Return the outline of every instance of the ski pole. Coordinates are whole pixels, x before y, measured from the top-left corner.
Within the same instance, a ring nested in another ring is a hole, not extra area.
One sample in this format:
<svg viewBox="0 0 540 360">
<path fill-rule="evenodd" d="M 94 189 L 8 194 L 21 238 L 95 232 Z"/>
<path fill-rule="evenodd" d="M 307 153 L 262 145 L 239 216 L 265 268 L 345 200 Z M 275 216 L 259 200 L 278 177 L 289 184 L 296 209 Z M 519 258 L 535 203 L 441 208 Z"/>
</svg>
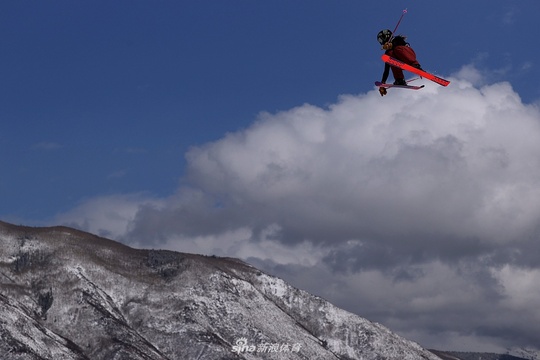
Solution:
<svg viewBox="0 0 540 360">
<path fill-rule="evenodd" d="M 392 33 L 391 39 L 393 39 L 396 32 L 404 16 L 407 12 L 407 9 L 404 9 L 401 16 L 396 25 Z"/>
</svg>

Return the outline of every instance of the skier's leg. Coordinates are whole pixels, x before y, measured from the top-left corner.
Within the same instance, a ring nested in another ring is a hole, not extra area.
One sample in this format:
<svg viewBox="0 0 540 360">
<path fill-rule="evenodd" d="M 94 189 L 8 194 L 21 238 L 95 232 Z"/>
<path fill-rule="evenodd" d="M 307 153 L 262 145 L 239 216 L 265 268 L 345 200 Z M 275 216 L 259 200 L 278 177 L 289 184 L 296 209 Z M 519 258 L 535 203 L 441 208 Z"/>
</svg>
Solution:
<svg viewBox="0 0 540 360">
<path fill-rule="evenodd" d="M 392 66 L 391 68 L 395 82 L 393 83 L 396 85 L 406 85 L 404 74 L 402 69 L 398 68 L 399 67 Z"/>
<path fill-rule="evenodd" d="M 402 69 L 398 67 L 392 66 L 391 67 L 391 68 L 393 75 L 395 81 L 394 82 L 395 85 L 406 85 L 405 77 Z M 400 48 L 402 46 L 399 46 L 389 51 L 387 51 L 387 54 L 391 57 L 395 58 L 399 60 L 398 53 L 396 53 L 396 49 Z"/>
<path fill-rule="evenodd" d="M 404 62 L 407 64 L 420 68 L 420 65 L 416 58 L 416 55 L 414 51 L 411 47 L 407 46 L 399 46 L 395 48 L 394 47 L 393 52 L 395 58 Z"/>
</svg>

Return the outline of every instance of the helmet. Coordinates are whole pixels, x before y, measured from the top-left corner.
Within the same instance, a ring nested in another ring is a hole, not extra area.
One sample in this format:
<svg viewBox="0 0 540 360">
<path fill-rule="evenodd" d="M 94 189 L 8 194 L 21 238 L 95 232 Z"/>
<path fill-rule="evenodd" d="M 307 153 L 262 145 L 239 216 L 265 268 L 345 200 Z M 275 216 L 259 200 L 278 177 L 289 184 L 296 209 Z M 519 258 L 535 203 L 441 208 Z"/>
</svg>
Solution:
<svg viewBox="0 0 540 360">
<path fill-rule="evenodd" d="M 386 29 L 380 31 L 377 36 L 377 39 L 380 44 L 383 45 L 389 41 L 392 37 L 392 31 L 388 30 L 390 29 Z"/>
</svg>

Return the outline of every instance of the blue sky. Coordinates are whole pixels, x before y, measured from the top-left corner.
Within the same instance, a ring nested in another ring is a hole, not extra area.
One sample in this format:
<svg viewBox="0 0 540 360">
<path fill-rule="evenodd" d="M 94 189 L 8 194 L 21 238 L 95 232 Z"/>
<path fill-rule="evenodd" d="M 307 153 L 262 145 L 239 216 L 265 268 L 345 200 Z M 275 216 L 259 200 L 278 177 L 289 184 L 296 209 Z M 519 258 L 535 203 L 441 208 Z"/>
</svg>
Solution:
<svg viewBox="0 0 540 360">
<path fill-rule="evenodd" d="M 306 103 L 322 106 L 334 102 L 340 94 L 355 94 L 371 90 L 373 80 L 379 80 L 382 70 L 378 45 L 373 39 L 378 30 L 386 27 L 393 28 L 404 8 L 409 10 L 399 30 L 408 36 L 425 68 L 447 75 L 473 60 L 494 71 L 494 79 L 510 80 L 525 101 L 534 101 L 540 94 L 531 77 L 533 71 L 519 71 L 535 60 L 529 37 L 536 3 L 532 1 L 517 4 L 488 1 L 441 4 L 425 1 L 406 2 L 400 1 L 372 2 L 286 1 L 182 2 L 117 1 L 111 2 L 23 1 L 6 3 L 1 6 L 0 33 L 3 49 L 0 59 L 2 71 L 0 104 L 3 129 L 0 139 L 3 172 L 0 184 L 0 214 L 7 219 L 40 222 L 88 197 L 105 194 L 145 191 L 164 196 L 174 190 L 183 172 L 183 154 L 191 146 L 214 140 L 226 133 L 247 127 L 261 111 L 275 112 Z"/>
<path fill-rule="evenodd" d="M 539 345 L 539 337 L 523 338 L 524 332 L 539 333 L 511 321 L 487 324 L 464 316 L 459 327 L 450 321 L 432 322 L 415 315 L 422 300 L 432 299 L 434 318 L 477 311 L 475 303 L 505 296 L 493 284 L 530 294 L 527 282 L 512 282 L 513 277 L 536 279 L 539 275 L 537 262 L 525 258 L 526 269 L 507 259 L 512 251 L 538 253 L 534 244 L 514 239 L 536 238 L 536 206 L 515 201 L 536 196 L 536 142 L 540 90 L 536 68 L 539 49 L 534 43 L 539 3 L 535 0 L 511 1 L 318 1 L 53 1 L 4 1 L 0 6 L 0 70 L 0 220 L 29 225 L 68 224 L 141 247 L 149 246 L 241 257 L 371 320 L 379 321 L 426 346 L 462 350 L 499 350 L 505 347 Z M 373 86 L 384 70 L 376 34 L 383 28 L 393 29 L 404 8 L 409 9 L 397 32 L 407 35 L 424 69 L 453 80 L 448 89 L 428 82 L 420 92 L 392 90 L 382 99 Z M 457 188 L 447 185 L 427 193 L 425 180 L 411 178 L 409 168 L 445 184 L 439 176 L 449 170 L 451 154 L 465 161 L 454 175 Z M 443 277 L 457 288 L 465 286 L 478 290 L 466 306 L 442 290 L 437 294 L 427 291 Z M 526 296 L 493 303 L 489 310 L 509 312 L 515 319 L 526 318 L 529 300 Z M 355 303 L 364 286 L 378 278 L 381 285 L 371 298 Z M 505 238 L 492 242 L 502 218 L 515 213 Z M 494 262 L 476 269 L 474 279 L 458 276 L 473 266 L 468 259 Z M 396 262 L 391 255 L 401 252 L 403 244 L 410 244 L 409 263 Z M 407 299 L 407 305 L 397 311 L 398 303 L 389 301 L 386 310 L 377 308 L 382 298 Z M 335 291 L 312 280 L 313 274 L 344 287 Z M 256 187 L 260 164 L 268 164 L 265 184 Z M 460 210 L 476 220 L 461 230 Z M 392 221 L 408 231 L 378 231 Z M 397 279 L 407 279 L 408 288 L 388 285 Z M 445 295 L 450 301 L 437 308 L 435 298 Z M 373 189 L 372 195 L 353 191 L 354 186 Z M 472 134 L 485 134 L 472 139 L 483 146 L 469 149 Z M 322 139 L 335 139 L 324 147 L 311 146 Z M 494 164 L 509 164 L 504 175 Z M 429 238 L 439 245 L 424 251 Z M 365 258 L 364 248 L 381 257 Z M 466 124 L 456 125 L 455 118 L 470 119 Z M 334 188 L 350 189 L 350 193 L 334 193 Z M 517 248 L 500 245 L 513 240 Z M 482 121 L 490 113 L 497 121 Z M 406 204 L 426 211 L 409 211 Z M 470 202 L 458 202 L 464 193 Z M 379 130 L 390 123 L 392 131 Z M 312 214 L 314 206 L 325 212 Z M 398 185 L 389 179 L 405 179 Z"/>
</svg>

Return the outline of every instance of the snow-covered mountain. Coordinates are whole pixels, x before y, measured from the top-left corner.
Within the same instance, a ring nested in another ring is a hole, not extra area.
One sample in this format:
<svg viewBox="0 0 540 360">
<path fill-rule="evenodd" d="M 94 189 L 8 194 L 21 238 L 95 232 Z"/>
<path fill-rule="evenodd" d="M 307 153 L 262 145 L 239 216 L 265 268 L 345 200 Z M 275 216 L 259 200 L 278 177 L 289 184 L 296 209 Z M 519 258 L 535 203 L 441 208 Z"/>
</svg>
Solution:
<svg viewBox="0 0 540 360">
<path fill-rule="evenodd" d="M 516 348 L 512 349 L 509 349 L 509 354 L 510 354 L 521 357 L 527 360 L 540 360 L 540 351 L 534 349 L 520 348 Z"/>
<path fill-rule="evenodd" d="M 529 359 L 515 356 L 508 354 L 504 354 L 473 352 L 446 352 L 435 350 L 430 350 L 437 355 L 443 360 L 531 360 Z"/>
<path fill-rule="evenodd" d="M 0 359 L 90 359 L 169 360 L 214 359 L 277 359 L 440 360 L 436 355 L 393 333 L 387 328 L 340 309 L 320 298 L 293 287 L 278 278 L 270 276 L 237 259 L 209 257 L 168 251 L 134 249 L 113 241 L 65 227 L 39 228 L 20 227 L 0 222 Z"/>
</svg>

